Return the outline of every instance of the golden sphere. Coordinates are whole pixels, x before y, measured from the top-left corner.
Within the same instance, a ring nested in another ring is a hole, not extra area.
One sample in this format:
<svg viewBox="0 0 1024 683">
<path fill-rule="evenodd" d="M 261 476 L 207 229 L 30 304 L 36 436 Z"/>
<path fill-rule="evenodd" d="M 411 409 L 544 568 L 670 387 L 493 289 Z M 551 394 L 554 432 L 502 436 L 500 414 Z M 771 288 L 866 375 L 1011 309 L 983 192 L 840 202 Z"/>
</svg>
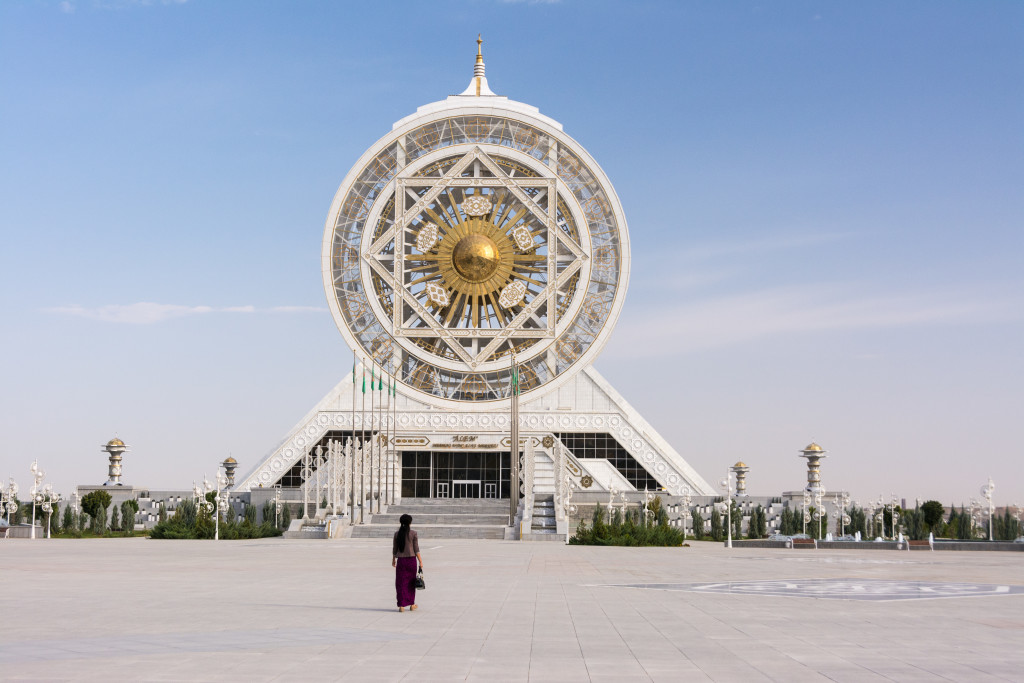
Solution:
<svg viewBox="0 0 1024 683">
<path fill-rule="evenodd" d="M 452 265 L 461 277 L 470 282 L 477 283 L 488 279 L 497 269 L 500 263 L 500 256 L 496 243 L 484 235 L 472 234 L 459 239 L 452 252 Z"/>
</svg>

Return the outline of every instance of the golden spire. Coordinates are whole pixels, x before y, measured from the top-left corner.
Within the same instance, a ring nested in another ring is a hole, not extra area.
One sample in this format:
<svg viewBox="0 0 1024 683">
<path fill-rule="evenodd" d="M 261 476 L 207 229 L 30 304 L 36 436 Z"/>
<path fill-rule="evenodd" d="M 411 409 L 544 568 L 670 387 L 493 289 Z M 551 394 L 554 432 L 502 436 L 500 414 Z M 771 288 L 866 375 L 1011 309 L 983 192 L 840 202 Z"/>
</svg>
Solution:
<svg viewBox="0 0 1024 683">
<path fill-rule="evenodd" d="M 485 66 L 482 54 L 482 34 L 478 34 L 477 44 L 478 48 L 476 59 L 473 71 L 473 78 L 468 89 L 461 94 L 464 96 L 494 96 L 494 93 L 488 88 L 485 72 Z"/>
</svg>

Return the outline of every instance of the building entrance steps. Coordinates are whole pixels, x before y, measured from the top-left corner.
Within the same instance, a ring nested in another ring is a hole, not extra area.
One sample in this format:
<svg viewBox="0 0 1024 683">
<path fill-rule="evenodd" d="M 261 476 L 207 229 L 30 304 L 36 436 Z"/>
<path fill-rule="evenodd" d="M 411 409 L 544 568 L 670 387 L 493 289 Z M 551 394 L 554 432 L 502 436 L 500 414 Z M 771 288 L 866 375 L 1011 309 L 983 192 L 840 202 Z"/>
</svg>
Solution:
<svg viewBox="0 0 1024 683">
<path fill-rule="evenodd" d="M 554 463 L 551 457 L 544 451 L 539 449 L 534 452 L 534 473 L 533 490 L 535 494 L 555 494 L 555 478 Z"/>
<path fill-rule="evenodd" d="M 406 498 L 398 505 L 389 506 L 387 514 L 374 514 L 369 524 L 357 525 L 352 528 L 352 538 L 374 538 L 391 537 L 398 528 L 400 515 L 409 514 L 413 519 L 413 526 L 421 539 L 456 538 L 505 539 L 508 523 L 508 501 L 499 499 L 475 499 L 471 498 L 433 499 Z"/>
<path fill-rule="evenodd" d="M 533 514 L 531 520 L 531 533 L 536 534 L 555 534 L 557 525 L 556 520 L 553 494 L 536 494 L 534 498 Z"/>
</svg>

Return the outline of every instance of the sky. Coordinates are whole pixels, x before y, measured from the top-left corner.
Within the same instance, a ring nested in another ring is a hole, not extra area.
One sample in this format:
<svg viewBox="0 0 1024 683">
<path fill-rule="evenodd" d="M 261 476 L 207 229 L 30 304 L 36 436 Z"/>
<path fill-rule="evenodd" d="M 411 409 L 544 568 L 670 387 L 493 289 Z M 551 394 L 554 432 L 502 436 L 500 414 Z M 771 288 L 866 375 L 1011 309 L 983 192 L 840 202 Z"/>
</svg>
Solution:
<svg viewBox="0 0 1024 683">
<path fill-rule="evenodd" d="M 1010 1 L 792 2 L 329 2 L 66 0 L 10 0 L 0 4 L 0 300 L 5 320 L 0 337 L 0 477 L 12 476 L 27 491 L 33 458 L 66 496 L 76 484 L 106 481 L 106 455 L 99 447 L 115 434 L 130 444 L 123 480 L 152 488 L 190 487 L 230 454 L 248 472 L 350 368 L 351 356 L 327 309 L 319 265 L 323 225 L 336 188 L 362 153 L 416 107 L 462 91 L 471 77 L 477 33 L 483 33 L 487 76 L 494 92 L 541 108 L 596 157 L 619 193 L 629 224 L 633 267 L 623 314 L 595 366 L 710 483 L 739 459 L 749 464 L 748 492 L 771 496 L 804 486 L 807 468 L 797 452 L 813 440 L 827 449 L 822 484 L 863 502 L 881 495 L 967 503 L 991 475 L 998 504 L 1024 502 L 1024 4 Z"/>
</svg>

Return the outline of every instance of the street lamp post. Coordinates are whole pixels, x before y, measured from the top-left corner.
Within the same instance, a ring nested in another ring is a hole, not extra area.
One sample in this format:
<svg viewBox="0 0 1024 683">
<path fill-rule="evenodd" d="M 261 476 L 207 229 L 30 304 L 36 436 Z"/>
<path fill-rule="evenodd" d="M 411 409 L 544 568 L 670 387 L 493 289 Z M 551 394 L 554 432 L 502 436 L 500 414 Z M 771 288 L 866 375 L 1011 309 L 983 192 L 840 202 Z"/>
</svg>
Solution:
<svg viewBox="0 0 1024 683">
<path fill-rule="evenodd" d="M 822 538 L 822 517 L 827 518 L 827 512 L 823 511 L 822 499 L 826 491 L 820 484 L 813 492 L 815 507 L 815 516 L 817 517 L 819 529 L 818 530 L 818 539 Z"/>
<path fill-rule="evenodd" d="M 226 503 L 228 499 L 228 492 L 227 488 L 228 480 L 227 476 L 218 469 L 216 480 L 217 486 L 215 500 L 215 536 L 214 540 L 219 540 L 219 519 L 223 511 L 226 507 Z"/>
<path fill-rule="evenodd" d="M 0 490 L 0 494 L 4 494 L 6 498 L 7 523 L 10 524 L 11 514 L 17 511 L 18 505 L 16 501 L 16 497 L 19 491 L 19 487 L 12 477 L 10 477 L 8 485 L 5 490 Z M 0 508 L 0 515 L 5 511 Z"/>
<path fill-rule="evenodd" d="M 59 510 L 59 503 L 62 499 L 62 496 L 58 493 L 54 493 L 51 485 L 47 485 L 44 490 L 46 501 L 44 505 L 47 515 L 47 527 L 46 538 L 51 539 L 51 517 L 55 510 L 55 505 Z"/>
<path fill-rule="evenodd" d="M 564 486 L 565 494 L 563 502 L 563 507 L 566 526 L 566 544 L 569 544 L 571 533 L 570 523 L 573 515 L 577 512 L 577 506 L 572 504 L 571 500 L 576 484 L 571 476 L 566 469 L 564 479 Z"/>
<path fill-rule="evenodd" d="M 204 476 L 203 485 L 201 489 L 198 485 L 194 483 L 193 490 L 193 494 L 198 513 L 207 512 L 212 512 L 216 507 L 215 503 L 211 502 L 206 499 L 206 494 L 213 490 L 212 484 Z"/>
<path fill-rule="evenodd" d="M 891 506 L 892 534 L 892 538 L 895 539 L 896 537 L 896 523 L 899 516 L 896 512 L 895 508 L 898 500 L 895 493 L 891 493 Z"/>
<path fill-rule="evenodd" d="M 727 529 L 727 548 L 732 548 L 732 525 L 731 512 L 732 490 L 732 475 L 733 473 L 731 469 L 727 469 L 727 478 L 720 480 L 720 485 L 725 493 L 725 502 Z"/>
<path fill-rule="evenodd" d="M 683 523 L 684 543 L 686 538 L 687 518 L 690 517 L 690 506 L 692 501 L 690 488 L 688 486 L 684 486 L 682 492 L 682 498 L 681 502 L 683 506 Z"/>
<path fill-rule="evenodd" d="M 36 539 L 35 526 L 35 518 L 36 506 L 42 502 L 43 493 L 40 486 L 46 474 L 38 467 L 38 461 L 33 461 L 30 470 L 33 476 L 34 483 L 30 492 L 30 497 L 32 501 L 32 514 L 30 538 Z"/>
<path fill-rule="evenodd" d="M 280 523 L 281 501 L 280 497 L 281 495 L 281 488 L 278 484 L 275 488 L 275 526 L 280 527 Z"/>
<path fill-rule="evenodd" d="M 989 541 L 994 541 L 993 531 L 994 511 L 993 502 L 994 484 L 990 476 L 987 483 L 981 487 L 980 492 L 987 502 L 987 507 L 989 535 Z"/>
</svg>

